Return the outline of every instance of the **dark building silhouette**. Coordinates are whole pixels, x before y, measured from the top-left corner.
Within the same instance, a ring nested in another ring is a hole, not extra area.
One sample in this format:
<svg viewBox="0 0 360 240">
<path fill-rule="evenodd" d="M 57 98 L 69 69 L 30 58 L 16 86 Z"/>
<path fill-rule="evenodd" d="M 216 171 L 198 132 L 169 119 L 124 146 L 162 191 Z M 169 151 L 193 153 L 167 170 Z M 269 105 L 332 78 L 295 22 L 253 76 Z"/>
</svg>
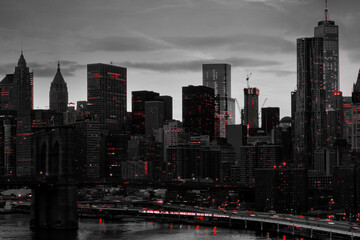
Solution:
<svg viewBox="0 0 360 240">
<path fill-rule="evenodd" d="M 353 87 L 352 97 L 353 113 L 353 118 L 352 125 L 353 123 L 352 144 L 352 150 L 358 152 L 360 152 L 360 71 L 359 69 L 358 77 L 356 82 Z"/>
<path fill-rule="evenodd" d="M 38 184 L 33 184 L 32 189 L 31 207 L 32 211 L 32 218 L 30 222 L 31 228 L 56 229 L 78 229 L 78 223 L 76 193 L 76 177 L 80 174 L 75 172 L 75 165 L 77 157 L 77 153 L 78 143 L 76 137 L 76 129 L 72 126 L 62 126 L 58 127 L 52 126 L 51 127 L 35 128 L 32 139 L 33 159 L 32 175 L 38 182 Z"/>
<path fill-rule="evenodd" d="M 16 139 L 16 123 L 17 115 L 15 110 L 0 110 L 0 168 L 0 176 L 5 175 L 14 176 L 16 172 L 16 141 L 13 140 Z"/>
<path fill-rule="evenodd" d="M 276 145 L 264 144 L 260 143 L 254 146 L 253 145 L 243 146 L 240 147 L 240 160 L 238 164 L 240 173 L 240 182 L 247 185 L 254 186 L 255 182 L 255 168 L 273 168 L 281 164 L 282 157 L 281 152 L 281 145 Z"/>
<path fill-rule="evenodd" d="M 279 117 L 280 109 L 277 107 L 270 107 L 266 108 L 262 108 L 261 110 L 262 112 L 261 117 L 262 115 L 262 127 L 267 134 L 270 134 L 272 129 L 279 123 Z"/>
<path fill-rule="evenodd" d="M 164 121 L 171 120 L 173 119 L 173 98 L 170 96 L 163 95 L 161 96 L 155 97 L 155 100 L 164 102 Z"/>
<path fill-rule="evenodd" d="M 167 158 L 167 175 L 166 173 L 168 179 L 176 179 L 209 178 L 213 180 L 220 178 L 220 167 L 221 151 L 217 150 L 213 150 L 207 147 L 201 146 L 198 144 L 193 144 L 188 144 L 175 146 L 171 146 L 166 150 Z"/>
<path fill-rule="evenodd" d="M 334 189 L 333 193 L 334 199 L 334 208 L 339 209 L 341 212 L 346 213 L 347 216 L 354 216 L 358 215 L 360 208 L 360 180 L 359 176 L 360 172 L 360 167 L 354 164 L 351 165 L 338 167 L 334 168 L 333 190 Z"/>
<path fill-rule="evenodd" d="M 314 169 L 314 156 L 316 151 L 325 146 L 326 138 L 326 134 L 325 97 L 325 92 L 323 88 L 323 38 L 301 38 L 297 40 L 297 80 L 296 101 L 294 134 L 295 144 L 294 151 L 296 163 L 300 166 L 309 169 Z"/>
<path fill-rule="evenodd" d="M 76 121 L 82 121 L 90 118 L 90 115 L 87 102 L 85 101 L 77 101 L 76 114 Z"/>
<path fill-rule="evenodd" d="M 65 82 L 60 70 L 60 63 L 58 63 L 57 71 L 55 76 L 51 84 L 49 95 L 49 102 L 50 110 L 53 110 L 57 112 L 61 112 L 62 113 L 67 111 L 68 99 L 68 93 L 67 86 L 66 82 Z"/>
<path fill-rule="evenodd" d="M 146 102 L 145 103 L 145 135 L 148 136 L 152 136 L 153 134 L 155 129 L 158 129 L 162 127 L 164 123 L 165 109 L 165 103 L 162 101 L 148 101 Z"/>
<path fill-rule="evenodd" d="M 244 117 L 242 121 L 245 126 L 249 126 L 249 128 L 258 128 L 259 126 L 259 93 L 260 93 L 259 89 L 255 88 L 245 88 L 244 91 Z"/>
<path fill-rule="evenodd" d="M 183 112 L 182 110 L 183 118 L 183 124 L 185 131 L 192 134 L 207 135 L 214 137 L 215 107 L 214 89 L 209 87 L 201 86 L 194 86 L 190 85 L 182 88 L 182 102 Z"/>
<path fill-rule="evenodd" d="M 298 214 L 307 211 L 307 171 L 304 169 L 299 169 L 289 168 L 282 166 L 276 166 L 276 168 L 260 169 L 255 170 L 256 181 L 255 192 L 255 197 L 256 201 L 255 206 L 256 211 L 265 211 L 274 210 L 280 213 L 287 213 Z"/>
<path fill-rule="evenodd" d="M 327 112 L 326 110 L 328 124 L 327 125 L 327 136 L 328 144 L 332 145 L 336 142 L 335 141 L 343 138 L 344 121 L 343 100 L 342 92 L 340 91 L 334 91 L 332 98 L 331 97 L 332 103 L 332 107 L 327 109 Z"/>
<path fill-rule="evenodd" d="M 343 135 L 343 139 L 347 141 L 347 143 L 351 145 L 352 141 L 352 133 L 353 117 L 353 113 L 354 109 L 353 108 L 352 97 L 350 96 L 344 96 L 343 99 L 343 110 L 344 118 Z"/>
<path fill-rule="evenodd" d="M 31 129 L 32 125 L 31 112 L 33 108 L 33 73 L 30 72 L 23 54 L 22 51 L 13 75 L 8 73 L 5 78 L 0 83 L 1 94 L 0 103 L 0 110 L 11 110 L 8 112 L 4 112 L 5 114 L 3 119 L 4 133 L 6 144 L 1 147 L 4 154 L 5 174 L 15 175 L 22 176 L 27 176 L 31 175 L 32 162 L 31 151 Z M 14 130 L 16 131 L 16 135 L 12 136 Z M 12 137 L 12 143 L 10 143 L 9 137 Z M 13 159 L 16 159 L 16 164 L 13 163 Z M 16 171 L 14 171 L 14 166 L 16 166 Z"/>
<path fill-rule="evenodd" d="M 215 131 L 216 137 L 226 138 L 226 125 L 231 124 L 235 124 L 235 99 L 231 98 L 231 65 L 224 63 L 219 63 L 217 64 L 203 64 L 203 86 L 210 87 L 214 89 L 214 93 L 216 97 L 215 108 L 215 114 L 216 122 Z"/>
<path fill-rule="evenodd" d="M 136 134 L 143 135 L 145 134 L 145 102 L 148 101 L 154 101 L 156 97 L 159 97 L 159 93 L 154 92 L 150 91 L 133 91 L 132 94 L 132 134 Z"/>
<path fill-rule="evenodd" d="M 102 129 L 113 130 L 122 130 L 125 124 L 127 109 L 127 68 L 99 63 L 87 65 L 88 83 L 88 105 L 92 120 L 99 121 Z"/>
</svg>

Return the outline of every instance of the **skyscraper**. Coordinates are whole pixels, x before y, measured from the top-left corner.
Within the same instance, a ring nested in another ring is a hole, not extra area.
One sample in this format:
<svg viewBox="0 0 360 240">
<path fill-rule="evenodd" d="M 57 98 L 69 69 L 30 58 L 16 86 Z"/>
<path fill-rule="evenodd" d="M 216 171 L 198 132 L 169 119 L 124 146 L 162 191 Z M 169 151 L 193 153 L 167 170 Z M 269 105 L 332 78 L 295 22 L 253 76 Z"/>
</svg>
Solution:
<svg viewBox="0 0 360 240">
<path fill-rule="evenodd" d="M 49 100 L 50 104 L 49 105 L 51 110 L 55 110 L 57 112 L 66 112 L 68 103 L 68 94 L 67 85 L 60 71 L 60 63 L 58 63 L 57 71 L 55 76 L 51 84 L 49 95 Z"/>
<path fill-rule="evenodd" d="M 137 134 L 144 135 L 145 133 L 145 102 L 147 101 L 151 101 L 155 100 L 156 97 L 159 97 L 159 93 L 151 91 L 133 91 L 132 94 L 132 134 Z"/>
<path fill-rule="evenodd" d="M 262 127 L 267 134 L 271 133 L 271 131 L 279 122 L 279 115 L 280 109 L 277 107 L 269 107 L 265 108 L 262 108 Z"/>
<path fill-rule="evenodd" d="M 182 102 L 183 110 L 182 112 L 183 116 L 183 124 L 185 131 L 192 134 L 207 135 L 214 137 L 215 107 L 214 90 L 215 89 L 203 86 L 194 86 L 190 85 L 182 88 L 182 94 L 183 98 Z"/>
<path fill-rule="evenodd" d="M 244 119 L 242 120 L 244 125 L 249 126 L 249 128 L 258 128 L 259 126 L 259 114 L 258 110 L 259 100 L 259 93 L 260 93 L 259 89 L 255 88 L 245 88 L 244 91 Z"/>
<path fill-rule="evenodd" d="M 117 130 L 122 130 L 124 127 L 127 111 L 127 68 L 99 63 L 87 65 L 88 83 L 88 103 L 89 111 L 93 121 L 100 121 L 101 128 Z"/>
<path fill-rule="evenodd" d="M 226 137 L 226 125 L 231 124 L 235 124 L 235 99 L 231 98 L 231 65 L 223 63 L 219 64 L 203 64 L 203 86 L 209 87 L 213 88 L 216 99 L 215 112 L 215 116 L 217 125 L 215 131 L 216 136 L 224 138 Z"/>
<path fill-rule="evenodd" d="M 326 138 L 325 117 L 325 92 L 323 88 L 323 38 L 301 38 L 297 40 L 297 89 L 295 99 L 296 106 L 295 113 L 295 131 L 294 135 L 295 141 L 295 160 L 298 166 L 310 169 L 314 169 L 314 151 L 324 146 Z"/>
<path fill-rule="evenodd" d="M 31 155 L 31 126 L 32 122 L 31 117 L 31 112 L 33 108 L 33 73 L 30 72 L 22 51 L 13 75 L 8 73 L 5 78 L 0 82 L 1 96 L 0 102 L 1 102 L 1 110 L 11 110 L 13 111 L 5 114 L 16 118 L 16 136 L 12 139 L 16 139 L 15 149 L 13 148 L 14 144 L 6 145 L 4 150 L 7 155 L 4 158 L 9 157 L 9 162 L 5 159 L 5 163 L 9 166 L 6 174 L 15 174 L 15 172 L 13 168 L 14 164 L 10 162 L 13 157 L 10 151 L 15 151 L 16 161 L 16 175 L 21 176 L 27 176 L 31 175 L 32 160 Z M 7 122 L 10 122 L 6 120 L 5 124 L 6 128 L 4 133 L 7 139 L 11 136 L 12 128 Z"/>
<path fill-rule="evenodd" d="M 23 55 L 22 52 L 14 73 L 14 85 L 15 91 L 12 97 L 11 102 L 15 104 L 17 113 L 16 150 L 16 176 L 30 176 L 32 171 L 31 142 L 31 111 L 33 108 L 33 73 L 30 73 Z"/>
<path fill-rule="evenodd" d="M 326 108 L 332 107 L 333 103 L 332 99 L 334 96 L 334 91 L 339 91 L 339 44 L 338 27 L 334 21 L 328 20 L 328 11 L 326 5 L 325 14 L 325 19 L 318 22 L 318 26 L 314 27 L 314 36 L 323 38 L 323 85 L 325 92 L 325 96 Z"/>
<path fill-rule="evenodd" d="M 154 132 L 154 130 L 159 128 L 163 126 L 164 120 L 165 105 L 163 101 L 147 101 L 145 104 L 145 116 L 146 114 L 145 123 L 145 135 L 148 136 L 152 136 Z"/>
<path fill-rule="evenodd" d="M 353 87 L 352 97 L 353 109 L 353 119 L 352 123 L 353 127 L 352 138 L 352 150 L 358 152 L 360 152 L 360 71 L 359 69 L 358 77 L 356 83 Z"/>
</svg>

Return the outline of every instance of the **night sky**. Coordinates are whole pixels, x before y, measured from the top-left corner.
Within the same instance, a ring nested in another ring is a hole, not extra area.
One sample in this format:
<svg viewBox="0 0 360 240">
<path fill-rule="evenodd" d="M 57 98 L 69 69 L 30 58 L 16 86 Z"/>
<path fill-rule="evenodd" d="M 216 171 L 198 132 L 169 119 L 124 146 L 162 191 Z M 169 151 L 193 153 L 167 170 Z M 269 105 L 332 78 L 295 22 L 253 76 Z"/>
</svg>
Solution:
<svg viewBox="0 0 360 240">
<path fill-rule="evenodd" d="M 296 87 L 296 39 L 302 37 L 312 37 L 317 22 L 324 19 L 325 0 L 89 0 L 85 1 L 73 0 L 49 1 L 41 0 L 0 0 L 0 78 L 4 78 L 6 73 L 12 73 L 19 57 L 22 43 L 25 58 L 29 67 L 35 71 L 35 108 L 48 108 L 49 88 L 56 72 L 57 63 L 60 59 L 62 73 L 68 85 L 69 101 L 86 100 L 87 88 L 86 63 L 112 63 L 128 68 L 128 111 L 131 111 L 131 90 L 150 90 L 174 97 L 174 118 L 181 120 L 181 102 L 182 86 L 202 84 L 202 63 L 228 63 L 232 65 L 232 97 L 237 98 L 243 109 L 243 89 L 246 85 L 245 76 L 252 71 L 250 86 L 260 88 L 260 108 L 266 97 L 265 107 L 280 107 L 282 117 L 290 114 L 290 94 Z M 335 21 L 340 31 L 340 86 L 345 96 L 350 94 L 360 66 L 360 0 L 328 0 L 329 19 Z M 238 112 L 236 121 L 240 122 Z"/>
</svg>

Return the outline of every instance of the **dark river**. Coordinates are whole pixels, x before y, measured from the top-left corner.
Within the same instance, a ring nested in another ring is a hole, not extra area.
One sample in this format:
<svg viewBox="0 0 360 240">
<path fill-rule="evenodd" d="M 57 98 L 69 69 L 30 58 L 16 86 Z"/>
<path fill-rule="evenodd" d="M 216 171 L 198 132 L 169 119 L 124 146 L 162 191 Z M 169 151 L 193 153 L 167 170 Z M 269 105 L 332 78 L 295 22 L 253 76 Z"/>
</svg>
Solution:
<svg viewBox="0 0 360 240">
<path fill-rule="evenodd" d="M 223 239 L 249 240 L 270 239 L 292 239 L 282 235 L 270 237 L 265 233 L 262 234 L 251 231 L 247 231 L 224 228 L 174 224 L 160 224 L 152 222 L 108 222 L 101 219 L 81 219 L 79 222 L 79 229 L 76 231 L 31 231 L 29 225 L 30 215 L 11 214 L 7 215 L 0 215 L 0 239 L 41 240 L 104 240 L 129 240 L 180 240 Z"/>
</svg>

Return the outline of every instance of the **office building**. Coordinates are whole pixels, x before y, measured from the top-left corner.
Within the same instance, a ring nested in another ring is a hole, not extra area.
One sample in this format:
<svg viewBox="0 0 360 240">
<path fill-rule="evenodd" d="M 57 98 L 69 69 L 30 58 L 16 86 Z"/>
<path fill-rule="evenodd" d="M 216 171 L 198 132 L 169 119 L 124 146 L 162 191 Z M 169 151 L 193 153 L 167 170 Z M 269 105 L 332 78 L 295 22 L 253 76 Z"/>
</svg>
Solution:
<svg viewBox="0 0 360 240">
<path fill-rule="evenodd" d="M 261 126 L 267 134 L 271 134 L 271 130 L 276 126 L 279 124 L 279 115 L 280 109 L 277 107 L 270 107 L 266 108 L 262 108 L 261 110 L 262 112 L 261 117 L 262 115 L 262 126 Z"/>
<path fill-rule="evenodd" d="M 127 111 L 127 68 L 99 63 L 87 65 L 88 85 L 88 106 L 92 121 L 100 121 L 101 129 L 112 130 L 123 130 L 125 123 Z"/>
<path fill-rule="evenodd" d="M 201 86 L 194 86 L 190 85 L 182 88 L 183 125 L 185 129 L 185 131 L 191 134 L 208 135 L 214 138 L 215 114 L 215 104 L 214 89 L 209 87 Z"/>
<path fill-rule="evenodd" d="M 210 87 L 214 89 L 214 93 L 216 98 L 215 107 L 215 116 L 216 120 L 215 122 L 216 126 L 215 133 L 216 137 L 226 138 L 226 125 L 231 124 L 235 124 L 235 99 L 231 98 L 231 65 L 223 63 L 218 64 L 203 64 L 203 86 Z"/>
<path fill-rule="evenodd" d="M 151 91 L 133 91 L 132 94 L 132 119 L 131 123 L 132 127 L 132 134 L 135 135 L 144 135 L 145 133 L 145 102 L 148 101 L 154 101 L 156 97 L 159 97 L 159 93 L 158 93 Z"/>
</svg>

